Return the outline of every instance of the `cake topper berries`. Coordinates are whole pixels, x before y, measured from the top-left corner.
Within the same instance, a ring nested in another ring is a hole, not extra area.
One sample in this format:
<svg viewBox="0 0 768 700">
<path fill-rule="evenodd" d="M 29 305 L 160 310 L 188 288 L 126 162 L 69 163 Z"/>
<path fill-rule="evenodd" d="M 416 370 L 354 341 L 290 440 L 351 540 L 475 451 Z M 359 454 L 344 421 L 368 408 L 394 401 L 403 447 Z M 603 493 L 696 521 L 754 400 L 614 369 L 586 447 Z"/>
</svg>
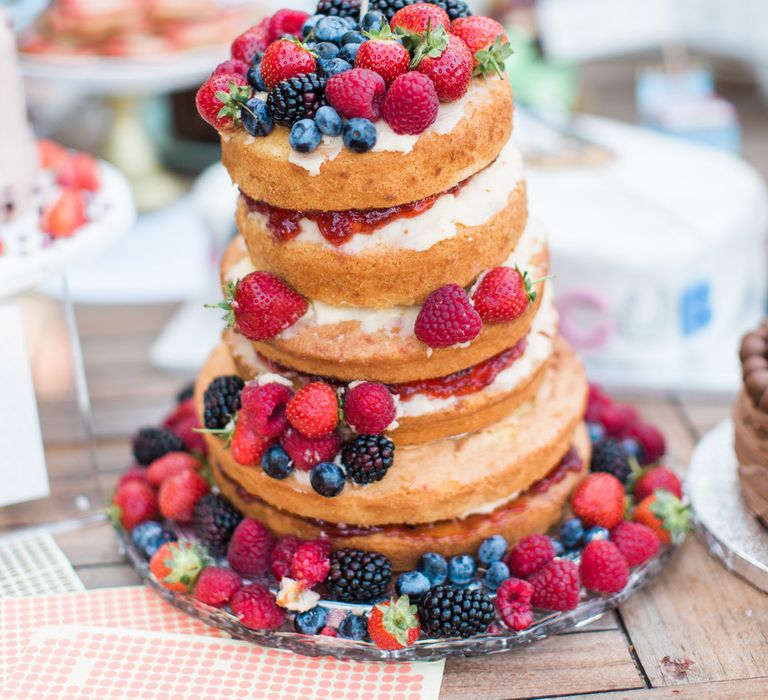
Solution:
<svg viewBox="0 0 768 700">
<path fill-rule="evenodd" d="M 517 319 L 525 313 L 529 306 L 537 297 L 535 286 L 550 278 L 546 277 L 540 279 L 532 280 L 527 271 L 522 271 L 518 266 L 514 268 L 506 267 L 493 268 L 484 274 L 472 294 L 472 299 L 475 309 L 485 323 L 511 322 Z"/>
<path fill-rule="evenodd" d="M 482 320 L 472 305 L 464 289 L 457 284 L 449 284 L 433 292 L 425 301 L 417 317 L 414 330 L 417 338 L 432 348 L 445 348 L 474 340 L 480 334 L 482 327 Z"/>
</svg>

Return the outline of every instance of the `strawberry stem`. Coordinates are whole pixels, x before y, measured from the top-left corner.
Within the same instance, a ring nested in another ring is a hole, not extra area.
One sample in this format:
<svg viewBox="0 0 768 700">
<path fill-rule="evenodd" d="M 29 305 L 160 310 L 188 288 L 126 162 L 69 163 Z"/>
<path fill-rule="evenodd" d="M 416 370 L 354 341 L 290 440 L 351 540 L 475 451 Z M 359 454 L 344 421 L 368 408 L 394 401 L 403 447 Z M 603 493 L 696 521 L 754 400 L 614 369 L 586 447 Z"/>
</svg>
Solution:
<svg viewBox="0 0 768 700">
<path fill-rule="evenodd" d="M 225 299 L 215 304 L 208 304 L 204 305 L 204 308 L 216 308 L 224 310 L 226 312 L 222 319 L 225 320 L 227 327 L 234 327 L 236 321 L 235 314 L 235 309 L 237 305 L 235 299 L 235 295 L 237 287 L 237 282 L 231 282 L 227 285 Z"/>
<path fill-rule="evenodd" d="M 474 57 L 478 63 L 473 72 L 476 76 L 489 74 L 495 72 L 499 78 L 503 78 L 505 61 L 513 54 L 513 51 L 503 34 L 499 34 L 493 43 L 485 48 L 477 51 Z"/>
</svg>

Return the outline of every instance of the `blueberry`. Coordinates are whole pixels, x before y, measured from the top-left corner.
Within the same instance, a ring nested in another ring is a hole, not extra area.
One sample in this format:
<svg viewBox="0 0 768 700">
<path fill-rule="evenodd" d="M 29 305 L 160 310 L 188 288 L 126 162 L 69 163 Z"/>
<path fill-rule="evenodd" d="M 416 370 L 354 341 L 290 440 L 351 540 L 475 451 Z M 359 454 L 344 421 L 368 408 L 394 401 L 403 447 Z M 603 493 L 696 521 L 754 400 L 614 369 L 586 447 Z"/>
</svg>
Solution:
<svg viewBox="0 0 768 700">
<path fill-rule="evenodd" d="M 251 61 L 251 66 L 258 65 L 260 64 L 263 57 L 264 52 L 260 51 L 256 51 Z"/>
<path fill-rule="evenodd" d="M 583 523 L 577 518 L 571 518 L 563 523 L 560 529 L 560 538 L 565 548 L 567 549 L 575 547 L 582 539 L 584 532 Z"/>
<path fill-rule="evenodd" d="M 354 31 L 349 31 L 342 36 L 340 40 L 340 44 L 343 48 L 343 46 L 349 44 L 359 44 L 363 43 L 366 39 L 360 32 Z"/>
<path fill-rule="evenodd" d="M 382 12 L 375 11 L 368 11 L 362 18 L 361 26 L 364 31 L 373 32 L 381 30 L 386 20 Z"/>
<path fill-rule="evenodd" d="M 333 107 L 325 105 L 318 109 L 315 117 L 315 121 L 321 133 L 330 136 L 338 136 L 341 132 L 343 123 L 341 118 Z"/>
<path fill-rule="evenodd" d="M 303 153 L 307 153 L 315 150 L 321 142 L 321 133 L 315 122 L 311 119 L 306 118 L 300 120 L 293 124 L 290 131 L 289 140 L 290 145 L 293 150 Z"/>
<path fill-rule="evenodd" d="M 314 50 L 317 55 L 318 59 L 326 60 L 336 57 L 339 52 L 339 47 L 334 43 L 323 41 L 324 42 L 317 43 Z"/>
<path fill-rule="evenodd" d="M 482 542 L 478 550 L 478 558 L 480 562 L 486 565 L 496 561 L 501 560 L 507 548 L 507 542 L 503 536 L 499 535 L 493 535 Z"/>
<path fill-rule="evenodd" d="M 358 51 L 361 45 L 353 43 L 349 43 L 342 46 L 338 55 L 337 58 L 346 61 L 351 64 L 354 64 Z"/>
<path fill-rule="evenodd" d="M 448 578 L 450 582 L 459 585 L 463 585 L 468 583 L 474 578 L 476 571 L 476 563 L 474 558 L 466 553 L 461 555 L 457 555 L 451 558 L 448 563 Z"/>
<path fill-rule="evenodd" d="M 590 528 L 584 533 L 583 540 L 584 544 L 588 544 L 590 542 L 594 540 L 604 540 L 609 538 L 609 533 L 607 529 L 603 527 L 596 526 Z"/>
<path fill-rule="evenodd" d="M 430 589 L 431 585 L 430 580 L 422 573 L 418 571 L 409 571 L 400 574 L 397 578 L 395 588 L 397 595 L 408 595 L 412 601 L 416 601 L 426 592 Z"/>
<path fill-rule="evenodd" d="M 321 77 L 329 78 L 334 75 L 348 71 L 352 69 L 352 65 L 348 62 L 337 57 L 330 59 L 317 61 L 318 70 L 317 71 Z"/>
<path fill-rule="evenodd" d="M 260 62 L 250 67 L 247 74 L 247 81 L 256 91 L 263 92 L 267 92 L 268 89 L 262 77 Z"/>
<path fill-rule="evenodd" d="M 147 558 L 151 558 L 162 545 L 168 542 L 172 542 L 177 540 L 176 534 L 164 529 L 160 523 L 153 521 L 147 521 L 140 524 L 134 528 L 131 534 L 132 539 L 135 545 Z"/>
<path fill-rule="evenodd" d="M 307 611 L 297 613 L 294 619 L 294 627 L 295 631 L 301 634 L 318 635 L 326 624 L 327 618 L 327 612 L 325 608 L 317 606 Z"/>
<path fill-rule="evenodd" d="M 621 445 L 623 446 L 627 453 L 641 464 L 645 463 L 645 455 L 642 447 L 634 438 L 626 438 L 621 441 Z"/>
<path fill-rule="evenodd" d="M 286 451 L 279 445 L 271 445 L 265 452 L 262 458 L 262 467 L 265 473 L 269 476 L 276 479 L 283 479 L 290 475 L 294 470 L 294 465 Z"/>
<path fill-rule="evenodd" d="M 317 14 L 310 17 L 306 20 L 302 26 L 302 36 L 305 38 L 310 34 L 319 20 L 325 17 L 325 15 Z"/>
<path fill-rule="evenodd" d="M 605 430 L 601 424 L 597 423 L 588 423 L 588 429 L 590 440 L 593 444 L 598 442 L 605 437 Z"/>
<path fill-rule="evenodd" d="M 569 560 L 576 562 L 580 559 L 581 555 L 581 550 L 577 549 L 567 549 L 561 556 L 561 558 Z"/>
<path fill-rule="evenodd" d="M 341 17 L 342 22 L 346 25 L 349 31 L 353 31 L 359 28 L 358 22 L 354 18 L 350 17 Z"/>
<path fill-rule="evenodd" d="M 345 123 L 342 132 L 342 138 L 345 145 L 349 150 L 358 153 L 362 153 L 370 150 L 376 144 L 376 128 L 372 122 L 363 118 L 352 118 Z"/>
<path fill-rule="evenodd" d="M 247 133 L 253 136 L 267 136 L 273 130 L 273 122 L 271 113 L 265 102 L 255 97 L 248 100 L 241 110 L 242 122 Z"/>
<path fill-rule="evenodd" d="M 338 636 L 346 639 L 357 640 L 363 640 L 367 635 L 367 619 L 363 616 L 351 614 L 342 620 L 338 627 Z"/>
<path fill-rule="evenodd" d="M 341 38 L 350 28 L 349 24 L 341 18 L 334 16 L 327 16 L 320 19 L 314 26 L 314 37 L 319 42 L 329 41 L 338 44 Z"/>
<path fill-rule="evenodd" d="M 442 584 L 446 580 L 448 573 L 448 564 L 445 558 L 439 554 L 431 552 L 427 552 L 422 555 L 418 561 L 416 569 L 427 577 L 433 587 Z"/>
<path fill-rule="evenodd" d="M 329 498 L 337 496 L 343 489 L 345 484 L 345 480 L 343 472 L 336 464 L 328 462 L 322 462 L 317 465 L 311 470 L 310 477 L 310 481 L 314 490 L 321 495 Z"/>
<path fill-rule="evenodd" d="M 565 549 L 562 543 L 556 538 L 550 538 L 552 543 L 553 549 L 556 557 L 560 556 L 564 553 Z"/>
<path fill-rule="evenodd" d="M 488 568 L 485 574 L 484 581 L 485 586 L 488 590 L 493 592 L 497 590 L 503 581 L 510 577 L 510 572 L 508 567 L 503 561 L 494 561 Z"/>
</svg>

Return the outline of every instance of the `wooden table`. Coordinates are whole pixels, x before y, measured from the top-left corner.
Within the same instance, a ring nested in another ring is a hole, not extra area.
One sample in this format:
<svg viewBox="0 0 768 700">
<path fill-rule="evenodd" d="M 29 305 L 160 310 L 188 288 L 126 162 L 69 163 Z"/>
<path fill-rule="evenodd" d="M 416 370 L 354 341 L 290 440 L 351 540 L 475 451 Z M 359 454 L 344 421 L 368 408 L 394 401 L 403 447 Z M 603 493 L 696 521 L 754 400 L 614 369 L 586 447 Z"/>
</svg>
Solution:
<svg viewBox="0 0 768 700">
<path fill-rule="evenodd" d="M 726 572 L 692 535 L 659 578 L 615 612 L 584 629 L 552 638 L 515 653 L 468 659 L 450 659 L 446 665 L 441 698 L 459 700 L 587 695 L 600 698 L 756 698 L 768 691 L 768 597 Z M 171 305 L 134 307 L 80 307 L 78 314 L 93 402 L 99 461 L 104 489 L 109 490 L 129 459 L 129 436 L 138 426 L 155 422 L 168 410 L 173 394 L 192 377 L 170 376 L 152 369 L 147 358 L 151 342 L 175 310 Z M 685 465 L 699 436 L 728 413 L 728 400 L 689 400 L 673 395 L 660 398 L 634 400 L 644 417 L 663 427 L 668 438 L 670 455 Z M 136 584 L 138 578 L 118 554 L 109 525 L 101 524 L 57 537 L 87 588 Z M 47 454 L 53 487 L 63 503 L 88 478 L 83 443 L 70 437 L 77 428 L 69 407 L 53 404 L 42 407 L 48 437 Z M 22 525 L 49 520 L 57 513 L 32 504 L 0 509 L 0 526 Z"/>
</svg>

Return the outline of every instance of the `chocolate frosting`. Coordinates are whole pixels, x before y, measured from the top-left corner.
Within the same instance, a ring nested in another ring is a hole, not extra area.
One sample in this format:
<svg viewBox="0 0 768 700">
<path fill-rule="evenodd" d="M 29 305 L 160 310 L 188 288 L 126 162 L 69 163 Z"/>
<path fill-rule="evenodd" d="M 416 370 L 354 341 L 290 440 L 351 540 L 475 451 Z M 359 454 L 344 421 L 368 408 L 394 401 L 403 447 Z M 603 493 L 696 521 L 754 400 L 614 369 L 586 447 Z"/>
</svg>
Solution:
<svg viewBox="0 0 768 700">
<path fill-rule="evenodd" d="M 756 406 L 746 389 L 740 393 L 733 410 L 735 451 L 739 462 L 739 478 L 743 497 L 749 511 L 768 525 L 768 412 L 763 408 Z"/>
<path fill-rule="evenodd" d="M 742 367 L 742 375 L 746 392 L 752 401 L 753 405 L 768 413 L 768 320 L 765 320 L 758 329 L 746 334 L 742 339 L 739 354 Z"/>
</svg>

